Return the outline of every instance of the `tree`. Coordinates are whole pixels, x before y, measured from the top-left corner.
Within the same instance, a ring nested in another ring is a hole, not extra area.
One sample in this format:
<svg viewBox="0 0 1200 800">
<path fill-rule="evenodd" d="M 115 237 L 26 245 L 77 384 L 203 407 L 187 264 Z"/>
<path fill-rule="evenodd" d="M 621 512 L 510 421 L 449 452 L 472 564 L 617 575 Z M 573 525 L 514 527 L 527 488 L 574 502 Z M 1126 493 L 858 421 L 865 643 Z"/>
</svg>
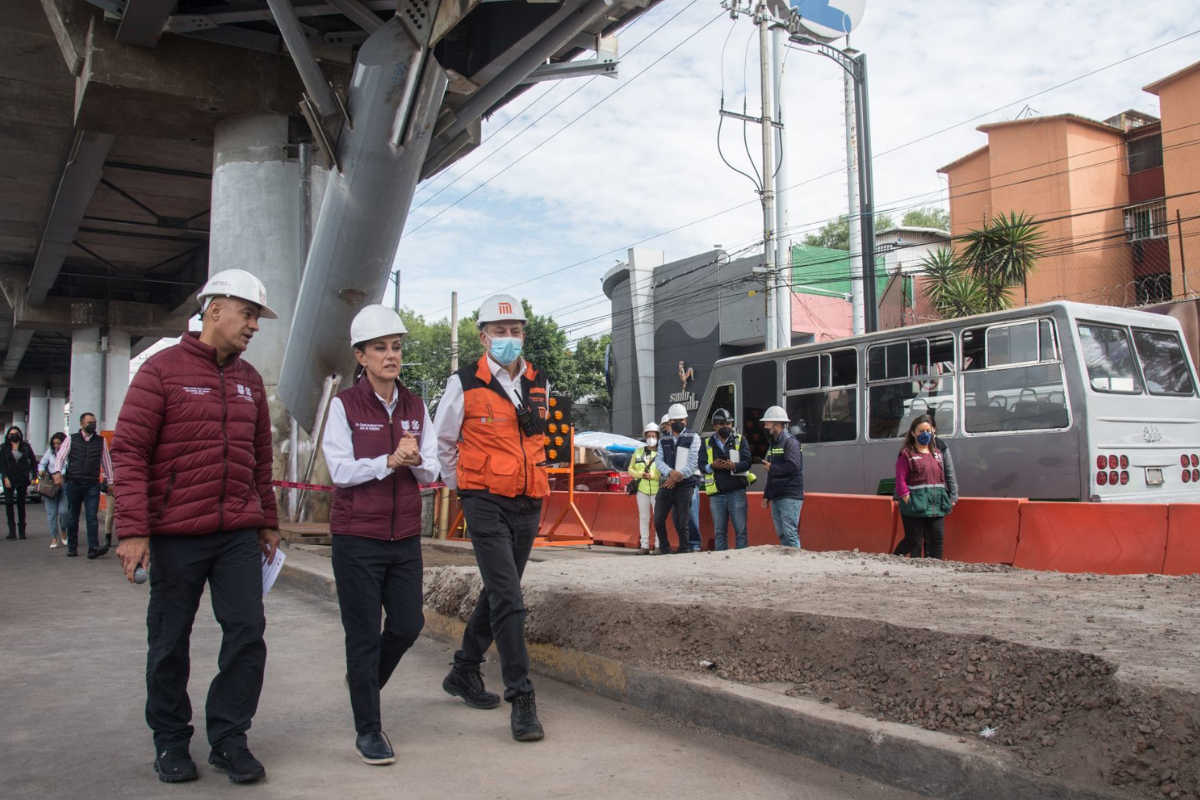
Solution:
<svg viewBox="0 0 1200 800">
<path fill-rule="evenodd" d="M 849 250 L 849 219 L 848 215 L 842 215 L 838 219 L 827 223 L 815 234 L 807 234 L 803 239 L 805 246 L 817 246 L 832 249 Z M 877 215 L 875 219 L 875 231 L 878 233 L 894 226 L 894 220 L 889 215 Z"/>
<path fill-rule="evenodd" d="M 558 388 L 572 397 L 578 402 L 584 401 L 611 409 L 611 399 L 608 393 L 604 375 L 604 366 L 605 353 L 611 341 L 611 335 L 606 333 L 597 338 L 586 336 L 579 340 L 572 355 L 572 374 L 567 384 Z"/>
<path fill-rule="evenodd" d="M 954 318 L 1002 310 L 1013 306 L 1009 293 L 1013 287 L 1024 284 L 1043 252 L 1041 241 L 1043 234 L 1039 225 L 1029 216 L 1012 212 L 1007 217 L 1001 213 L 979 229 L 972 229 L 962 238 L 966 246 L 958 253 L 942 248 L 927 256 L 922 263 L 922 272 L 928 278 L 924 292 L 942 318 Z"/>
<path fill-rule="evenodd" d="M 904 216 L 902 222 L 903 226 L 933 228 L 946 231 L 950 230 L 950 218 L 948 212 L 938 207 L 924 207 L 908 211 Z"/>
</svg>

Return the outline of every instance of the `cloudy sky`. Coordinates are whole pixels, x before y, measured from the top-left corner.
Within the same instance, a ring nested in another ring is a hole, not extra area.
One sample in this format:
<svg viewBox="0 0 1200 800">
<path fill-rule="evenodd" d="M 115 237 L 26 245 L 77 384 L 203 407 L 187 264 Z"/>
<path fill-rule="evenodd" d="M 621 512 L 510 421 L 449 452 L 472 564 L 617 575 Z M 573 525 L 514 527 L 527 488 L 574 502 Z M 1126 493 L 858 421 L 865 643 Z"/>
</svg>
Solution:
<svg viewBox="0 0 1200 800">
<path fill-rule="evenodd" d="M 483 146 L 419 188 L 396 262 L 402 272 L 402 303 L 434 319 L 448 315 L 450 292 L 458 289 L 461 309 L 472 310 L 485 295 L 505 289 L 530 299 L 538 313 L 551 313 L 576 336 L 607 329 L 608 304 L 601 291 L 601 278 L 634 244 L 664 251 L 669 262 L 721 244 L 731 251 L 749 246 L 761 236 L 761 212 L 752 183 L 723 164 L 717 148 L 717 114 L 723 91 L 727 109 L 759 114 L 756 35 L 748 17 L 731 21 L 716 0 L 666 0 L 620 33 L 620 78 L 575 79 L 536 87 L 485 122 Z M 1157 115 L 1157 98 L 1141 91 L 1141 87 L 1200 59 L 1200 21 L 1186 0 L 1146 0 L 1133 6 L 1114 0 L 919 0 L 869 0 L 851 44 L 868 54 L 877 205 L 881 211 L 945 203 L 946 183 L 935 169 L 986 143 L 976 125 L 1031 113 L 1042 115 L 1070 112 L 1101 119 L 1130 108 Z M 830 60 L 795 50 L 787 55 L 785 84 L 791 237 L 797 239 L 846 210 L 842 71 Z M 728 159 L 741 169 L 749 168 L 741 124 L 726 121 L 721 144 Z M 757 126 L 746 131 L 751 153 L 760 152 Z"/>
</svg>

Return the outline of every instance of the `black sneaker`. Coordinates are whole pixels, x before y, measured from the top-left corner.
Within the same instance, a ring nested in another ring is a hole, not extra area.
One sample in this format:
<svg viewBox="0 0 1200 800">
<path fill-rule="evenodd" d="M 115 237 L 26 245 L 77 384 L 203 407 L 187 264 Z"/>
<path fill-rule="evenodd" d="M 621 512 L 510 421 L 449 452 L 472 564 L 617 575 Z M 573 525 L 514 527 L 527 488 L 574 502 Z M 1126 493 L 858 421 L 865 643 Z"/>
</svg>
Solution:
<svg viewBox="0 0 1200 800">
<path fill-rule="evenodd" d="M 67 553 L 67 557 L 78 557 L 78 553 L 77 550 L 73 549 L 69 549 Z"/>
<path fill-rule="evenodd" d="M 356 740 L 355 748 L 358 755 L 363 762 L 370 765 L 385 765 L 394 763 L 396 759 L 388 737 L 380 730 L 359 735 Z"/>
<path fill-rule="evenodd" d="M 230 781 L 236 783 L 251 783 L 266 777 L 265 769 L 261 763 L 251 754 L 246 744 L 222 747 L 211 752 L 208 760 L 210 765 L 221 771 L 227 772 Z"/>
<path fill-rule="evenodd" d="M 198 779 L 197 767 L 187 747 L 179 747 L 157 752 L 153 767 L 160 781 L 168 783 L 175 783 L 193 781 Z"/>
<path fill-rule="evenodd" d="M 462 669 L 456 667 L 452 669 L 443 682 L 443 688 L 449 695 L 461 697 L 469 707 L 480 709 L 491 709 L 499 706 L 501 699 L 499 695 L 485 690 L 481 672 L 478 667 Z"/>
<path fill-rule="evenodd" d="M 511 702 L 511 728 L 513 738 L 518 741 L 536 741 L 544 738 L 544 730 L 537 716 L 535 698 L 533 693 L 518 696 Z"/>
</svg>

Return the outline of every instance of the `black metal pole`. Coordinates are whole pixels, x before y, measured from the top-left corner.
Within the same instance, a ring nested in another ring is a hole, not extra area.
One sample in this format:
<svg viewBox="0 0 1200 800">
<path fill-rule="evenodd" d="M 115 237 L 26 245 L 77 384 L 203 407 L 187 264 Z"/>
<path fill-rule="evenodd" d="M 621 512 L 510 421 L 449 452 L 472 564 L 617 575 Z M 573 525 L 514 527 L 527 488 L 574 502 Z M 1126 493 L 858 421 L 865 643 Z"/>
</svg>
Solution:
<svg viewBox="0 0 1200 800">
<path fill-rule="evenodd" d="M 858 132 L 860 223 L 863 272 L 864 329 L 867 334 L 878 330 L 878 310 L 876 277 L 872 151 L 870 133 L 866 53 L 862 53 L 853 59 L 857 66 L 855 77 L 855 109 Z"/>
</svg>

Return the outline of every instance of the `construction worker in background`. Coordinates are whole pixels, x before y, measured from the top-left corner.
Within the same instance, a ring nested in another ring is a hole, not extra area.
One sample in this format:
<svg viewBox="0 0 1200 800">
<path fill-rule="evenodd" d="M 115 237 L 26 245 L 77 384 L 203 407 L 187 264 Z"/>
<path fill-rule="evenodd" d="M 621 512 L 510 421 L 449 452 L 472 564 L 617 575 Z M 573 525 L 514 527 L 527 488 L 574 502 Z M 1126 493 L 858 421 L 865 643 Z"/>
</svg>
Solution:
<svg viewBox="0 0 1200 800">
<path fill-rule="evenodd" d="M 233 783 L 250 783 L 265 777 L 265 768 L 248 750 L 246 734 L 258 707 L 266 660 L 262 564 L 274 560 L 279 542 L 276 499 L 272 483 L 273 456 L 270 411 L 261 375 L 241 358 L 262 320 L 278 318 L 266 304 L 265 286 L 249 272 L 233 268 L 214 274 L 200 292 L 202 332 L 185 332 L 179 343 L 150 357 L 134 375 L 116 425 L 112 459 L 121 480 L 116 484 L 118 555 L 127 577 L 133 583 L 136 569 L 149 564 L 148 644 L 146 721 L 153 732 L 156 756 L 153 764 L 161 782 L 186 782 L 199 777 L 190 753 L 192 707 L 187 692 L 190 668 L 189 638 L 206 583 L 222 634 L 218 671 L 209 688 L 205 712 L 210 765 L 226 772 Z"/>
<path fill-rule="evenodd" d="M 693 498 L 690 513 L 690 518 L 691 530 L 698 535 L 699 529 L 699 494 L 700 486 L 698 482 L 693 494 Z M 659 441 L 661 442 L 672 436 L 671 425 L 671 419 L 669 414 L 664 414 L 660 421 L 660 428 L 661 434 Z"/>
<path fill-rule="evenodd" d="M 797 548 L 801 547 L 798 528 L 804 493 L 802 450 L 799 441 L 787 430 L 789 421 L 785 410 L 778 406 L 771 406 L 764 414 L 762 422 L 771 438 L 765 462 L 770 464 L 763 494 L 763 508 L 770 508 L 776 533 L 782 545 Z"/>
<path fill-rule="evenodd" d="M 425 404 L 400 383 L 405 325 L 391 307 L 376 304 L 363 307 L 351 322 L 350 342 L 359 365 L 354 386 L 339 393 L 330 405 L 322 446 L 335 490 L 331 510 L 332 562 L 345 638 L 346 678 L 357 737 L 354 749 L 362 761 L 371 765 L 393 764 L 396 755 L 381 725 L 380 692 L 423 629 L 420 483 L 432 483 L 438 478 L 437 443 Z"/>
<path fill-rule="evenodd" d="M 677 553 L 700 552 L 701 542 L 698 526 L 693 526 L 691 517 L 692 507 L 701 481 L 698 466 L 702 443 L 697 435 L 687 427 L 687 410 L 680 404 L 673 404 L 668 411 L 672 434 L 660 442 L 656 462 L 660 475 L 664 476 L 655 503 L 655 524 L 660 554 L 670 553 L 670 546 L 666 526 L 667 514 L 671 514 L 679 540 Z M 688 451 L 685 459 L 677 459 L 677 454 L 682 450 Z"/>
<path fill-rule="evenodd" d="M 637 448 L 631 460 L 628 472 L 633 479 L 639 514 L 639 548 L 636 555 L 650 555 L 651 534 L 654 522 L 654 501 L 659 489 L 660 481 L 660 474 L 655 460 L 658 446 L 659 428 L 652 422 L 647 422 L 644 428 L 645 444 Z"/>
<path fill-rule="evenodd" d="M 661 441 L 671 436 L 671 427 L 669 414 L 664 414 L 660 421 L 659 427 L 661 435 L 659 440 Z"/>
<path fill-rule="evenodd" d="M 736 548 L 741 549 L 748 547 L 747 526 L 747 487 L 757 479 L 751 471 L 752 457 L 748 441 L 733 429 L 734 417 L 725 409 L 719 408 L 711 415 L 715 433 L 708 438 L 706 445 L 701 451 L 699 467 L 704 474 L 704 487 L 708 497 L 714 526 L 715 550 L 728 550 L 727 535 L 728 523 L 732 522 L 736 538 Z"/>
<path fill-rule="evenodd" d="M 485 355 L 451 376 L 441 399 L 435 424 L 441 473 L 449 488 L 457 490 L 484 586 L 464 631 L 462 645 L 442 686 L 449 694 L 462 697 L 471 708 L 496 708 L 501 698 L 485 690 L 480 669 L 489 646 L 495 641 L 505 686 L 504 699 L 511 704 L 510 720 L 512 736 L 518 741 L 535 741 L 545 737 L 537 712 L 524 631 L 526 614 L 520 582 L 537 532 L 543 501 L 550 493 L 544 451 L 549 388 L 545 375 L 522 358 L 526 319 L 520 301 L 502 293 L 486 299 L 476 321 Z"/>
</svg>

